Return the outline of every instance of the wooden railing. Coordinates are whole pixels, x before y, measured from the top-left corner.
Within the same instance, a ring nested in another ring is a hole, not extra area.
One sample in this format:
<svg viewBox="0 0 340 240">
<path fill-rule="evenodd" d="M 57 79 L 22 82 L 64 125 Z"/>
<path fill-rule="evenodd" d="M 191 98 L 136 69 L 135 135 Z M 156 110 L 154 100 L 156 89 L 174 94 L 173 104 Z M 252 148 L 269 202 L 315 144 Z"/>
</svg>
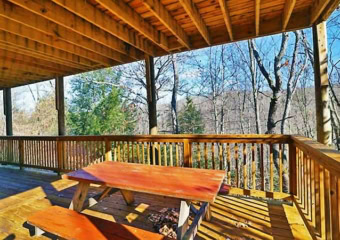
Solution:
<svg viewBox="0 0 340 240">
<path fill-rule="evenodd" d="M 226 182 L 236 188 L 249 190 L 249 194 L 257 194 L 257 190 L 264 192 L 283 192 L 283 174 L 289 174 L 284 162 L 289 162 L 288 149 L 290 137 L 283 135 L 153 135 L 126 136 L 74 136 L 52 137 L 0 137 L 0 163 L 18 165 L 22 167 L 33 167 L 63 172 L 72 171 L 94 163 L 107 160 L 145 164 L 150 164 L 211 169 L 221 169 L 226 170 Z M 274 166 L 274 157 L 279 158 L 279 172 Z M 266 196 L 262 193 L 258 196 Z"/>
<path fill-rule="evenodd" d="M 292 136 L 292 158 L 296 158 L 296 166 L 293 167 L 296 169 L 296 182 L 292 183 L 293 200 L 311 233 L 315 239 L 340 239 L 340 157 L 340 153 L 322 144 L 307 138 L 298 136 Z"/>
<path fill-rule="evenodd" d="M 63 172 L 72 171 L 97 162 L 106 161 L 115 161 L 144 164 L 212 169 L 222 169 L 226 171 L 226 183 L 232 186 L 230 193 L 262 197 L 292 199 L 314 238 L 327 239 L 339 239 L 340 225 L 340 153 L 310 139 L 297 136 L 275 135 L 144 135 L 137 136 L 74 136 L 52 137 L 0 137 L 0 163 L 17 165 L 21 167 L 32 167 Z"/>
</svg>

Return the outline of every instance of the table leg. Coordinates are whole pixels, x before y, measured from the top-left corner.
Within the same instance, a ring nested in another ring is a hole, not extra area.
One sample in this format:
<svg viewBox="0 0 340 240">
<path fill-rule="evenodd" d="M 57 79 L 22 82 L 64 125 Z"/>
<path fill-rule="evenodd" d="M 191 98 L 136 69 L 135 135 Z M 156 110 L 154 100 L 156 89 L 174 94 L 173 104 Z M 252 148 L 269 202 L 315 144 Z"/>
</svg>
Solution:
<svg viewBox="0 0 340 240">
<path fill-rule="evenodd" d="M 177 232 L 177 239 L 182 239 L 184 236 L 188 228 L 188 223 L 190 211 L 190 201 L 181 200 L 180 210 L 178 223 Z"/>
<path fill-rule="evenodd" d="M 120 189 L 122 190 L 120 190 L 123 197 L 127 205 L 131 205 L 134 201 L 135 200 L 134 197 L 133 192 L 126 190 Z"/>
<path fill-rule="evenodd" d="M 205 217 L 206 220 L 209 221 L 211 220 L 211 207 L 210 203 L 207 203 L 207 208 L 206 212 Z"/>
<path fill-rule="evenodd" d="M 77 188 L 74 194 L 73 198 L 69 207 L 69 209 L 76 210 L 74 211 L 81 212 L 82 210 L 82 208 L 88 192 L 89 187 L 89 183 L 78 182 Z"/>
</svg>

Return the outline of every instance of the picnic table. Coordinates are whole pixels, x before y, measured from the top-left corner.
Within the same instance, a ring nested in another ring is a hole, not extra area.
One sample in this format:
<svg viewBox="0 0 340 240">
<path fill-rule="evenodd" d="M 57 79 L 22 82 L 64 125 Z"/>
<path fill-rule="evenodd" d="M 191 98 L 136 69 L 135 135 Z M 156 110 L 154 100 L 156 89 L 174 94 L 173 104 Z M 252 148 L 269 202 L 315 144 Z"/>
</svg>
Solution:
<svg viewBox="0 0 340 240">
<path fill-rule="evenodd" d="M 82 211 L 84 202 L 86 198 L 90 184 L 97 184 L 105 187 L 99 199 L 103 198 L 109 193 L 111 189 L 119 189 L 125 201 L 128 205 L 134 203 L 134 197 L 133 192 L 139 192 L 181 199 L 180 209 L 177 232 L 177 239 L 193 239 L 202 220 L 205 216 L 209 220 L 211 215 L 209 204 L 214 202 L 225 175 L 225 171 L 174 167 L 169 167 L 107 161 L 86 167 L 82 169 L 63 175 L 63 178 L 77 181 L 79 182 L 69 208 L 78 212 Z M 192 201 L 198 201 L 202 203 L 198 211 L 191 205 Z M 189 227 L 188 221 L 191 210 L 196 216 Z"/>
</svg>

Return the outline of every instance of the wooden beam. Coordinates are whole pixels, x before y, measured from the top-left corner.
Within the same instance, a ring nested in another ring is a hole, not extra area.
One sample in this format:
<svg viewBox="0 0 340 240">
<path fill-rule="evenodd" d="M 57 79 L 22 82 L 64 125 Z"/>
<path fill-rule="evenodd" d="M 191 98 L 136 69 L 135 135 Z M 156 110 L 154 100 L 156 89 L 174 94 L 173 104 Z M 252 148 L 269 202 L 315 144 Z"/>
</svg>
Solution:
<svg viewBox="0 0 340 240">
<path fill-rule="evenodd" d="M 340 0 L 335 0 L 333 1 L 327 6 L 322 15 L 320 21 L 326 21 L 329 17 L 340 4 Z"/>
<path fill-rule="evenodd" d="M 157 119 L 157 108 L 156 103 L 157 105 L 156 94 L 155 78 L 154 73 L 154 61 L 153 57 L 149 56 L 146 55 L 145 59 L 146 77 L 146 84 L 147 90 L 146 88 L 147 94 L 148 105 L 149 123 L 149 134 L 154 135 L 158 134 Z"/>
<path fill-rule="evenodd" d="M 0 0 L 0 15 L 7 18 L 47 34 L 53 37 L 58 40 L 63 40 L 70 43 L 86 49 L 93 52 L 122 63 L 129 62 L 135 60 L 130 57 L 115 50 L 110 47 L 103 45 L 81 35 L 64 27 L 60 26 L 53 22 L 39 15 L 37 15 L 27 10 L 6 1 Z"/>
<path fill-rule="evenodd" d="M 315 93 L 316 109 L 317 131 L 317 140 L 321 143 L 328 145 L 332 145 L 332 131 L 331 118 L 329 106 L 329 91 L 328 66 L 327 39 L 327 35 L 326 22 L 321 23 L 313 26 L 314 65 L 315 85 Z"/>
<path fill-rule="evenodd" d="M 6 135 L 8 136 L 12 136 L 13 134 L 12 117 L 12 103 L 11 92 L 11 88 L 5 88 L 3 92 L 3 93 L 4 113 L 6 117 Z"/>
<path fill-rule="evenodd" d="M 201 16 L 197 8 L 192 0 L 179 0 L 179 1 L 188 15 L 195 25 L 202 36 L 205 40 L 208 45 L 211 45 L 211 40 L 210 35 L 208 29 Z"/>
<path fill-rule="evenodd" d="M 260 8 L 261 0 L 255 0 L 255 35 L 258 36 L 259 36 L 260 32 Z"/>
<path fill-rule="evenodd" d="M 74 67 L 76 66 L 79 68 L 84 68 L 84 70 L 89 70 L 96 66 L 97 63 L 85 58 L 70 53 L 62 50 L 57 49 L 23 37 L 7 32 L 0 30 L 0 42 L 3 44 L 27 51 L 38 54 L 43 58 L 45 57 L 50 59 L 51 58 L 67 63 Z"/>
<path fill-rule="evenodd" d="M 222 14 L 223 12 L 223 17 L 226 25 L 230 40 L 232 41 L 234 40 L 233 35 L 232 25 L 229 12 L 227 5 L 227 1 L 225 0 L 219 0 L 219 4 L 221 8 Z"/>
<path fill-rule="evenodd" d="M 146 21 L 133 9 L 126 3 L 122 0 L 114 0 L 116 1 L 108 0 L 96 0 L 111 13 L 115 15 L 123 21 L 132 27 L 151 41 L 162 48 L 166 51 L 169 51 L 168 40 L 166 35 L 162 32 L 155 29 L 151 24 Z"/>
<path fill-rule="evenodd" d="M 50 46 L 54 48 L 69 52 L 69 53 L 80 56 L 87 59 L 101 64 L 107 67 L 114 66 L 117 62 L 113 60 L 93 52 L 80 47 L 74 45 L 64 41 L 55 41 L 54 38 L 24 25 L 21 25 L 9 19 L 0 16 L 0 29 L 11 33 L 40 43 L 46 45 Z"/>
<path fill-rule="evenodd" d="M 56 109 L 58 113 L 58 134 L 59 136 L 63 136 L 66 135 L 65 120 L 65 113 L 64 94 L 64 78 L 62 77 L 58 77 L 55 79 L 56 95 Z"/>
<path fill-rule="evenodd" d="M 324 10 L 331 0 L 319 0 L 317 1 L 313 1 L 313 5 L 311 9 L 310 18 L 310 23 L 312 24 L 316 22 L 319 18 Z"/>
<path fill-rule="evenodd" d="M 73 1 L 55 0 L 51 0 L 55 3 L 66 9 L 76 15 L 86 20 L 90 23 L 96 26 L 106 32 L 116 37 L 122 41 L 119 43 L 124 51 L 127 51 L 127 54 L 137 59 L 142 59 L 144 52 L 153 56 L 155 54 L 155 50 L 152 44 L 149 44 L 149 42 L 141 37 L 139 34 L 134 31 L 128 29 L 117 21 L 101 11 L 97 8 L 90 4 L 86 1 Z M 68 16 L 69 14 L 64 13 Z M 140 51 L 136 50 L 139 49 Z"/>
<path fill-rule="evenodd" d="M 289 21 L 295 5 L 296 4 L 296 0 L 287 0 L 285 4 L 284 10 L 282 24 L 283 22 L 282 27 L 283 31 L 285 31 Z"/>
<path fill-rule="evenodd" d="M 6 44 L 0 41 L 0 49 L 18 53 L 29 57 L 32 57 L 50 62 L 54 62 L 58 64 L 84 71 L 89 71 L 90 69 L 80 65 L 77 65 L 73 63 L 62 61 L 58 59 L 53 59 L 53 57 L 49 56 L 45 56 L 45 55 L 38 52 L 30 51 L 26 49 L 23 49 L 14 45 Z"/>
<path fill-rule="evenodd" d="M 146 6 L 148 10 L 152 12 L 155 17 L 175 36 L 180 43 L 187 48 L 190 49 L 190 41 L 188 36 L 183 29 L 171 15 L 169 11 L 166 8 L 160 1 L 161 0 L 143 0 L 144 7 L 145 6 Z"/>
<path fill-rule="evenodd" d="M 7 68 L 15 71 L 15 66 L 16 68 L 18 64 L 24 65 L 22 64 L 27 64 L 27 66 L 32 66 L 32 70 L 34 68 L 38 68 L 39 71 L 35 71 L 33 72 L 40 73 L 45 73 L 46 75 L 51 74 L 73 73 L 79 72 L 79 70 L 58 64 L 51 62 L 46 61 L 32 57 L 28 56 L 22 55 L 18 53 L 0 49 L 0 58 L 5 59 L 13 66 Z M 20 68 L 20 70 L 24 70 L 26 68 Z"/>
<path fill-rule="evenodd" d="M 60 6 L 51 1 L 39 0 L 34 1 L 16 0 L 7 0 L 23 8 L 47 19 L 59 25 L 77 33 L 94 41 L 103 45 L 114 49 L 119 52 L 132 57 L 136 59 L 142 59 L 144 53 L 138 51 L 133 47 L 129 46 L 124 42 L 90 23 L 91 22 L 84 21 L 84 19 L 74 14 L 63 7 Z"/>
</svg>

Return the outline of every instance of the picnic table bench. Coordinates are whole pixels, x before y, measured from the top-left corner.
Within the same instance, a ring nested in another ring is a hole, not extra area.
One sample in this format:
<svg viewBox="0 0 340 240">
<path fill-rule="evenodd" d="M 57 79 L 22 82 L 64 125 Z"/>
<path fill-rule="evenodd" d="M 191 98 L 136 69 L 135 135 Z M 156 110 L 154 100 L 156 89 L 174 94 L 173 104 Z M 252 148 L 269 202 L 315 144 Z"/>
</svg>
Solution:
<svg viewBox="0 0 340 240">
<path fill-rule="evenodd" d="M 102 220 L 95 220 L 91 217 L 86 217 L 78 212 L 83 211 L 83 206 L 91 183 L 103 186 L 105 190 L 102 193 L 99 199 L 104 198 L 113 189 L 119 189 L 125 201 L 128 205 L 134 203 L 134 196 L 133 192 L 139 192 L 170 197 L 177 198 L 181 200 L 179 217 L 177 231 L 177 239 L 193 239 L 203 218 L 210 219 L 210 203 L 213 203 L 220 189 L 225 174 L 224 171 L 187 168 L 157 166 L 128 163 L 113 162 L 109 161 L 89 166 L 79 170 L 63 175 L 63 178 L 77 181 L 79 182 L 70 205 L 69 209 L 58 210 L 60 214 L 59 220 L 67 222 L 73 220 L 85 224 L 83 228 L 86 228 L 92 224 L 105 226 L 111 224 L 111 228 L 117 228 L 118 230 L 123 228 L 136 233 L 133 239 L 162 239 L 156 233 L 153 238 L 144 237 L 147 231 L 138 231 L 134 228 L 123 225 L 115 224 Z M 52 224 L 52 220 L 49 222 L 55 227 L 47 227 L 45 222 L 34 216 L 28 220 L 32 225 L 36 226 L 37 233 L 41 229 L 54 233 L 61 233 L 62 229 Z M 192 205 L 192 201 L 197 201 L 202 202 L 201 206 L 199 210 L 195 209 Z M 189 227 L 189 215 L 191 211 L 195 216 Z M 98 234 L 107 228 L 97 227 Z M 92 231 L 93 227 L 90 227 L 83 232 Z M 128 233 L 127 237 L 120 239 L 130 239 Z M 76 239 L 78 238 L 63 237 L 69 239 Z M 44 216 L 43 212 L 37 215 Z M 55 210 L 51 208 L 46 212 Z M 96 201 L 92 198 L 92 204 Z"/>
</svg>

